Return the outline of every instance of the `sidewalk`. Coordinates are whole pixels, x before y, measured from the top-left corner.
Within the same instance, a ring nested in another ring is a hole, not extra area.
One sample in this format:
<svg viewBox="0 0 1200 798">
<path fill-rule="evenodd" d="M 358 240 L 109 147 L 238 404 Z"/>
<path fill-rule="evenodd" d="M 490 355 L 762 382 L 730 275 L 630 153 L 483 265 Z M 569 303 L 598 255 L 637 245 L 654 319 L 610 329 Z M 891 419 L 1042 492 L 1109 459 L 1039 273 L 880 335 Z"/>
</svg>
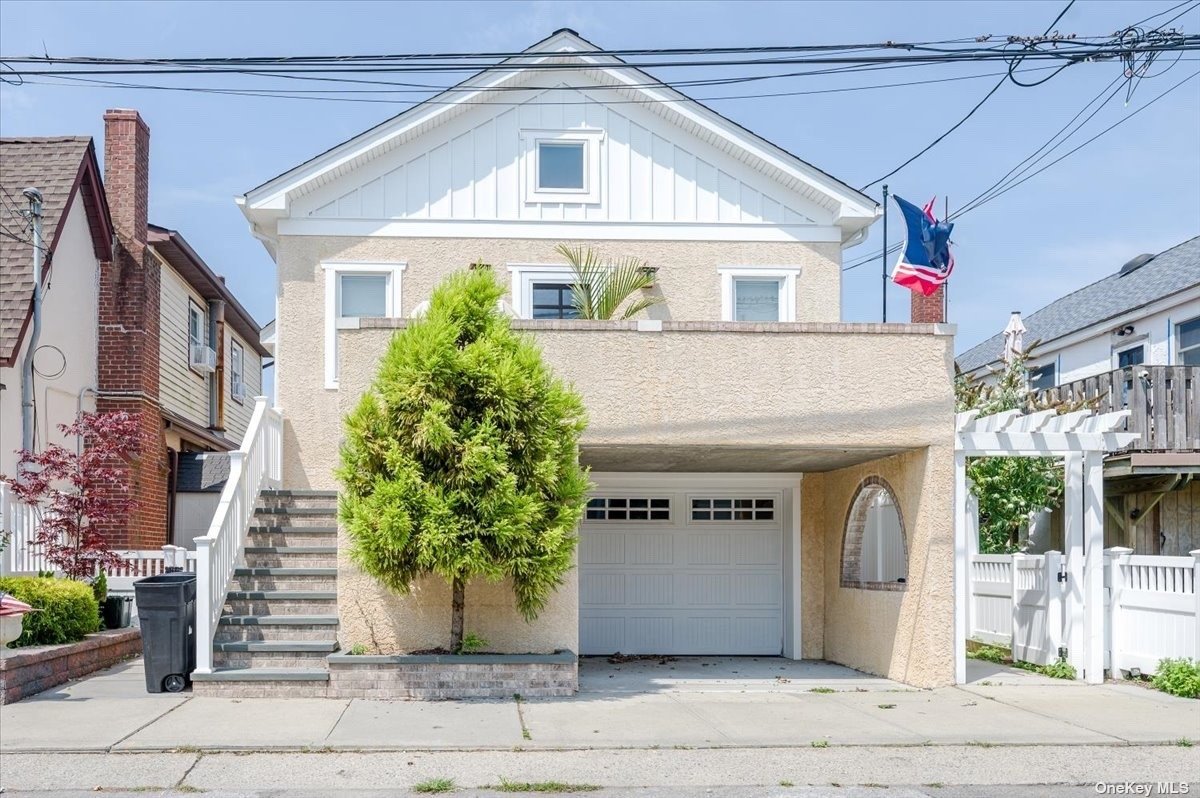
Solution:
<svg viewBox="0 0 1200 798">
<path fill-rule="evenodd" d="M 424 778 L 451 777 L 466 788 L 493 784 L 499 779 L 552 779 L 609 786 L 754 785 L 849 783 L 954 784 L 1076 784 L 1105 778 L 1169 780 L 1200 774 L 1200 749 L 1179 744 L 1181 737 L 1200 741 L 1200 702 L 1175 698 L 1132 685 L 1089 686 L 1050 680 L 1022 682 L 1020 676 L 999 671 L 964 687 L 920 691 L 821 664 L 836 692 L 813 692 L 807 683 L 746 668 L 747 692 L 722 673 L 698 674 L 688 663 L 657 674 L 636 665 L 590 676 L 579 696 L 569 699 L 424 702 L 305 699 L 228 699 L 145 693 L 140 663 L 135 661 L 0 710 L 0 778 L 7 789 L 194 787 L 200 789 L 313 788 L 352 789 L 412 785 Z"/>
</svg>

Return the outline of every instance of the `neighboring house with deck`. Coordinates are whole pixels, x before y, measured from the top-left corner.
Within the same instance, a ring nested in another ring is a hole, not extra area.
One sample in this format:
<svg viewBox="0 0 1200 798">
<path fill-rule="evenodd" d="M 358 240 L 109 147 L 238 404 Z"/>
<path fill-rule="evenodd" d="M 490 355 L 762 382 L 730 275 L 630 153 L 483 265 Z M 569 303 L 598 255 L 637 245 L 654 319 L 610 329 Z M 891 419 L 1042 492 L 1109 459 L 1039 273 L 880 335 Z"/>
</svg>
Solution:
<svg viewBox="0 0 1200 798">
<path fill-rule="evenodd" d="M 467 586 L 466 626 L 500 652 L 761 655 L 828 659 L 919 685 L 947 684 L 954 678 L 952 613 L 953 329 L 930 317 L 910 325 L 841 322 L 841 255 L 880 216 L 877 204 L 859 191 L 591 45 L 571 31 L 560 31 L 495 70 L 484 72 L 247 192 L 238 202 L 279 267 L 274 339 L 277 402 L 282 411 L 282 486 L 309 505 L 289 523 L 332 523 L 342 418 L 367 387 L 395 330 L 409 322 L 445 277 L 482 259 L 509 289 L 514 328 L 534 337 L 554 371 L 581 391 L 589 419 L 580 450 L 596 488 L 580 533 L 578 564 L 535 622 L 522 621 L 505 586 L 476 581 Z M 329 548 L 324 567 L 274 569 L 289 562 L 318 565 L 301 527 L 251 526 L 246 569 L 213 573 L 213 585 L 229 583 L 234 625 L 305 611 L 324 596 L 324 637 L 303 626 L 258 642 L 219 630 L 214 673 L 201 678 L 236 689 L 264 666 L 296 691 L 298 681 L 321 681 L 327 652 L 359 644 L 398 653 L 447 645 L 450 597 L 443 583 L 429 579 L 408 597 L 390 594 Z M 666 300 L 637 321 L 581 321 L 568 300 L 572 273 L 554 247 L 561 241 L 595 246 L 604 256 L 639 256 L 657 270 L 653 290 Z M 259 518 L 290 519 L 273 498 Z M 226 543 L 216 541 L 211 562 L 232 557 Z M 551 73 L 525 65 L 566 64 Z M 225 597 L 213 595 L 214 619 Z"/>
<path fill-rule="evenodd" d="M 124 468 L 138 505 L 129 518 L 119 519 L 105 531 L 117 550 L 154 550 L 168 543 L 188 544 L 192 535 L 205 532 L 215 505 L 207 482 L 200 498 L 182 495 L 178 476 L 198 473 L 189 461 L 238 448 L 261 386 L 261 359 L 265 353 L 256 322 L 178 231 L 149 224 L 149 130 L 135 110 L 112 110 L 105 114 L 105 165 L 103 181 L 90 137 L 0 139 L 0 185 L 4 193 L 0 252 L 0 473 L 14 476 L 22 426 L 22 362 L 31 338 L 33 251 L 22 189 L 36 187 L 43 193 L 43 232 L 48 262 L 43 274 L 42 326 L 34 360 L 32 413 L 37 421 L 36 449 L 62 440 L 56 425 L 71 422 L 80 410 L 127 410 L 141 414 L 141 455 Z M 5 549 L 5 570 L 36 570 L 37 558 L 20 535 Z M 4 531 L 13 534 L 18 515 L 11 506 L 0 509 Z"/>
<path fill-rule="evenodd" d="M 1031 388 L 1053 398 L 1090 401 L 1097 412 L 1129 409 L 1127 430 L 1143 436 L 1132 447 L 1106 458 L 1106 546 L 1128 546 L 1140 554 L 1186 555 L 1200 546 L 1200 256 L 1200 236 L 1157 254 L 1139 254 L 1108 276 L 1059 299 L 1023 319 L 1026 343 L 1037 342 L 1029 361 Z M 984 378 L 1000 366 L 1005 338 L 1001 332 L 957 357 L 962 372 Z"/>
</svg>

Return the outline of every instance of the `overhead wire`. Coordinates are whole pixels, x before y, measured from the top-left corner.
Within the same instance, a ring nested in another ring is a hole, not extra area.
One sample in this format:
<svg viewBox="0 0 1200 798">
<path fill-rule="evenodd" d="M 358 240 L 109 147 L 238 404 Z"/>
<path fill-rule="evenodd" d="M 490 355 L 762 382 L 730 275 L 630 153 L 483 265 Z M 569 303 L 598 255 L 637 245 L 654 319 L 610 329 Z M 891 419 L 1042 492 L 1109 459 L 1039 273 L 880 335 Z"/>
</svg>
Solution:
<svg viewBox="0 0 1200 798">
<path fill-rule="evenodd" d="M 1008 72 L 960 119 L 947 130 L 906 160 L 880 177 L 860 187 L 861 192 L 891 177 L 912 163 L 931 150 L 964 124 L 988 102 L 1011 77 L 1012 72 L 1021 62 L 1019 58 L 1014 62 L 1010 62 Z M 1075 4 L 1076 0 L 1068 0 L 1067 4 L 1059 13 L 1046 29 L 1042 35 L 1047 35 Z M 1045 79 L 1052 78 L 1074 62 L 1069 61 Z M 1036 83 L 1028 85 L 1041 85 Z"/>
</svg>

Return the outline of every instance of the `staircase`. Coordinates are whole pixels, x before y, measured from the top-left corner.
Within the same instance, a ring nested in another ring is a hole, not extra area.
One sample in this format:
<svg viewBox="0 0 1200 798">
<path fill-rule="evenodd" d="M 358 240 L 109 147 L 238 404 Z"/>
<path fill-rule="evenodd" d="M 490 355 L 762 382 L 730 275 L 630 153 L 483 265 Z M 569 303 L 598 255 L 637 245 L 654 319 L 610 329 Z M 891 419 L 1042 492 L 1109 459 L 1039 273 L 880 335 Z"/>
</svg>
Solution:
<svg viewBox="0 0 1200 798">
<path fill-rule="evenodd" d="M 194 694 L 249 697 L 270 696 L 323 696 L 329 678 L 324 657 L 337 649 L 338 622 L 336 585 L 337 565 L 337 492 L 293 490 L 263 490 L 246 535 L 243 567 L 235 568 L 226 601 L 216 627 L 213 644 L 213 672 L 194 674 Z"/>
</svg>

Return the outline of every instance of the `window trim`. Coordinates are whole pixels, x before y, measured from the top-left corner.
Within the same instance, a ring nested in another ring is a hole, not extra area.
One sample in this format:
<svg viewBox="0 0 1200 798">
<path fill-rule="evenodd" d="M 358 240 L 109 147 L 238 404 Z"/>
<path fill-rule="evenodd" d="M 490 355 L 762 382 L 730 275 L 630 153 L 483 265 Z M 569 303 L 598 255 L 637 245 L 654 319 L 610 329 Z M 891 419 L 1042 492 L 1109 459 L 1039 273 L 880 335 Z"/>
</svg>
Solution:
<svg viewBox="0 0 1200 798">
<path fill-rule="evenodd" d="M 532 128 L 521 130 L 523 149 L 522 165 L 525 175 L 525 203 L 601 204 L 602 199 L 601 169 L 605 131 L 598 129 L 540 129 Z M 540 161 L 540 143 L 582 143 L 584 148 L 584 185 L 583 189 L 567 188 L 544 188 L 539 185 Z"/>
<path fill-rule="evenodd" d="M 723 266 L 718 268 L 721 285 L 721 320 L 729 322 L 735 322 L 735 281 L 739 279 L 780 280 L 779 305 L 779 317 L 775 323 L 792 323 L 796 321 L 796 287 L 798 278 L 802 272 L 802 268 L 798 266 Z M 749 324 L 774 322 L 737 322 Z"/>
<path fill-rule="evenodd" d="M 900 592 L 906 591 L 909 583 L 911 559 L 905 515 L 898 495 L 886 479 L 873 474 L 860 482 L 849 502 L 843 524 L 839 568 L 839 587 L 850 589 Z M 869 507 L 863 500 L 867 491 L 875 493 L 880 490 L 889 494 L 896 511 L 904 556 L 905 570 L 904 581 L 864 581 L 861 577 L 861 548 L 866 529 L 866 512 Z M 856 536 L 859 549 L 857 558 L 848 563 L 846 556 L 848 546 L 852 541 L 851 534 Z"/>
<path fill-rule="evenodd" d="M 534 282 L 543 283 L 572 284 L 575 280 L 575 271 L 568 266 L 557 264 L 506 264 L 511 277 L 510 293 L 512 300 L 512 305 L 517 318 L 532 319 L 533 298 L 532 294 Z"/>
<path fill-rule="evenodd" d="M 1036 365 L 1027 367 L 1029 390 L 1036 391 L 1048 390 L 1057 387 L 1059 383 L 1058 363 L 1056 359 Z M 1050 369 L 1053 377 L 1053 381 L 1051 385 L 1042 387 L 1035 387 L 1034 382 L 1034 374 L 1046 369 Z"/>
<path fill-rule="evenodd" d="M 205 373 L 193 366 L 192 347 L 196 345 L 203 346 L 208 346 L 207 313 L 206 308 L 189 295 L 188 300 L 186 342 L 186 362 L 189 370 L 194 373 L 203 377 Z M 199 341 L 192 339 L 191 323 L 194 310 L 199 320 L 200 336 Z"/>
<path fill-rule="evenodd" d="M 1118 349 L 1114 349 L 1113 356 L 1113 368 L 1118 369 L 1130 367 L 1134 367 L 1138 365 L 1144 365 L 1147 352 L 1148 339 L 1143 339 L 1134 344 L 1128 345 Z M 1142 350 L 1143 363 L 1122 367 L 1120 363 L 1121 356 L 1138 349 Z"/>
<path fill-rule="evenodd" d="M 336 262 L 323 262 L 321 266 L 325 273 L 324 332 L 324 381 L 326 390 L 335 390 L 339 387 L 337 373 L 337 333 L 338 329 L 357 328 L 358 318 L 340 318 L 338 311 L 340 280 L 341 275 L 387 275 L 385 317 L 396 318 L 402 306 L 402 275 L 407 266 L 407 262 L 383 262 L 341 261 Z"/>
<path fill-rule="evenodd" d="M 1200 344 L 1184 348 L 1182 345 L 1182 333 L 1181 329 L 1184 325 L 1194 323 L 1200 322 L 1200 316 L 1196 316 L 1176 323 L 1171 331 L 1174 337 L 1174 342 L 1173 363 L 1179 365 L 1183 365 L 1184 352 L 1189 352 L 1195 349 L 1200 349 Z"/>
<path fill-rule="evenodd" d="M 245 397 L 245 347 L 235 338 L 231 337 L 230 342 L 230 396 L 232 400 L 240 405 L 244 405 Z M 234 388 L 234 378 L 242 388 L 242 398 L 239 398 Z"/>
</svg>

